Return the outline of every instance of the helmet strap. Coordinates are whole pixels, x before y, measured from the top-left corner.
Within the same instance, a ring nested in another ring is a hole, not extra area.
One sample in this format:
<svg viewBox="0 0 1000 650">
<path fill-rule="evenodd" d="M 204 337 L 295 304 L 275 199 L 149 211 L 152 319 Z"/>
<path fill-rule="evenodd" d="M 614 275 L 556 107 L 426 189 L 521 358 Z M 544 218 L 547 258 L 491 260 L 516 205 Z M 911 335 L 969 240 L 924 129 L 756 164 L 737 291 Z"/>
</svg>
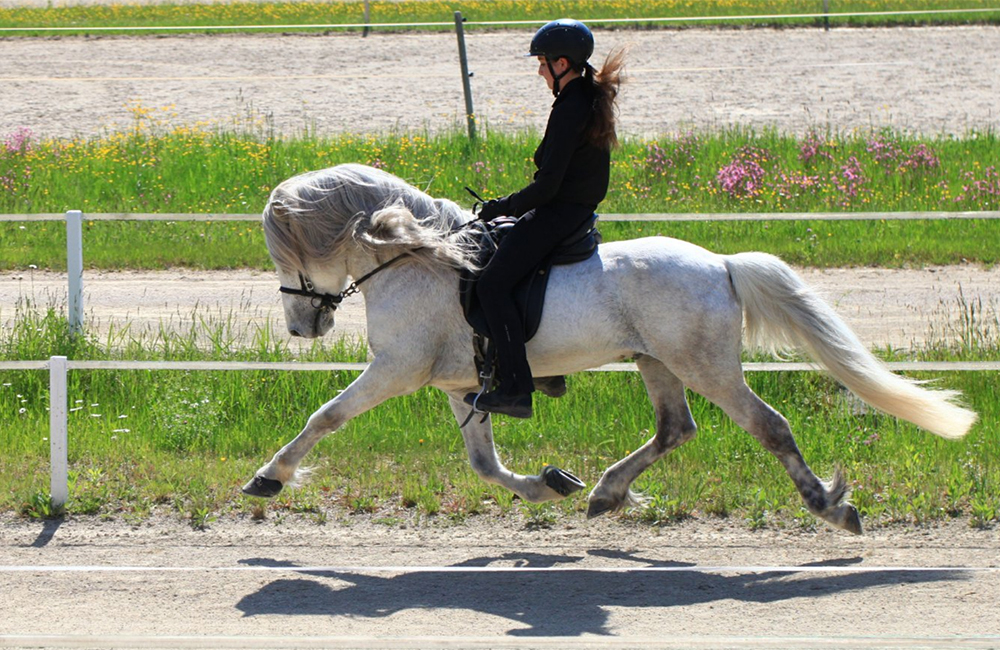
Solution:
<svg viewBox="0 0 1000 650">
<path fill-rule="evenodd" d="M 546 57 L 546 61 L 550 74 L 553 79 L 553 84 L 552 91 L 554 96 L 558 97 L 560 90 L 560 80 L 573 69 L 571 64 L 560 74 L 556 73 L 552 64 L 552 60 Z"/>
</svg>

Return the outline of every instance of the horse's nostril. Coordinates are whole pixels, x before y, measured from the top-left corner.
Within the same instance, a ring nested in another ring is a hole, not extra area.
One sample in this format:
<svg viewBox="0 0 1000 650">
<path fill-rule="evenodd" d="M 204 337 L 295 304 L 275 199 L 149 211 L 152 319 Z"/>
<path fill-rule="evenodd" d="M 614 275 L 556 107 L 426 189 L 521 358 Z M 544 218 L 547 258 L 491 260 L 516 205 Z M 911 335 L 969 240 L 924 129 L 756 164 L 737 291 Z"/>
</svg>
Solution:
<svg viewBox="0 0 1000 650">
<path fill-rule="evenodd" d="M 290 329 L 289 331 L 292 337 L 300 337 L 302 336 L 300 332 L 296 329 Z"/>
</svg>

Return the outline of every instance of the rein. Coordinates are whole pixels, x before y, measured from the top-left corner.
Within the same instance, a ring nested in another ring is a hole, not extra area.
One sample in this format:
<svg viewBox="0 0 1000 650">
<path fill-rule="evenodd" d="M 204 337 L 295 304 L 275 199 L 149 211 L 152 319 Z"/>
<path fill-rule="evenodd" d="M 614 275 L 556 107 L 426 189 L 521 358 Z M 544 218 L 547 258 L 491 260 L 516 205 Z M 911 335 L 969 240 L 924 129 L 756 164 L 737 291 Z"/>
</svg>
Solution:
<svg viewBox="0 0 1000 650">
<path fill-rule="evenodd" d="M 301 288 L 297 289 L 282 286 L 278 289 L 282 293 L 310 298 L 312 306 L 316 309 L 327 309 L 335 310 L 344 299 L 359 292 L 360 285 L 381 271 L 392 265 L 413 251 L 402 253 L 382 264 L 349 285 L 343 292 L 336 294 L 319 293 L 315 291 L 313 283 L 300 272 L 299 276 Z"/>
</svg>

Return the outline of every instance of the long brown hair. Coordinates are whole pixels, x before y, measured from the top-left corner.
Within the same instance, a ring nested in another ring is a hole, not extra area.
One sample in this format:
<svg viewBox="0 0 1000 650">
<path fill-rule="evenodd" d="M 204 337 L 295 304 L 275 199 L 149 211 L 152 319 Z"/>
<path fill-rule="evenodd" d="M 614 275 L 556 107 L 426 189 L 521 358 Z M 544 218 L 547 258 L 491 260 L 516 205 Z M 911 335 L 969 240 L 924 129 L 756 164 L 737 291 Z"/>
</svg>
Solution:
<svg viewBox="0 0 1000 650">
<path fill-rule="evenodd" d="M 608 54 L 600 71 L 595 70 L 589 63 L 585 64 L 584 76 L 592 85 L 594 93 L 594 114 L 585 136 L 590 143 L 607 151 L 619 145 L 616 131 L 617 105 L 617 98 L 621 84 L 626 80 L 624 72 L 626 47 L 618 47 Z"/>
</svg>

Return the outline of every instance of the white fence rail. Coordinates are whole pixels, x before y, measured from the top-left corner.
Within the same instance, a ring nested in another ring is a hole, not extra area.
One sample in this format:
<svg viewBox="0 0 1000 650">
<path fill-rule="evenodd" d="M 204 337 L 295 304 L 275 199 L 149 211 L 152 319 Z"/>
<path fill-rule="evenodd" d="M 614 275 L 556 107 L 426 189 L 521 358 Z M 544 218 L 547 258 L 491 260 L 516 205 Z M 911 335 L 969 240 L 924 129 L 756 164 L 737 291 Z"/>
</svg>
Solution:
<svg viewBox="0 0 1000 650">
<path fill-rule="evenodd" d="M 54 356 L 48 360 L 0 361 L 0 370 L 49 370 L 50 452 L 50 493 L 53 506 L 62 508 L 68 499 L 68 370 L 167 370 L 230 371 L 265 370 L 274 371 L 364 371 L 368 363 L 349 363 L 241 362 L 153 361 L 117 361 L 69 360 L 63 356 Z M 962 371 L 967 372 L 1000 371 L 1000 362 L 891 362 L 886 365 L 893 371 Z M 811 363 L 779 362 L 744 363 L 744 370 L 750 372 L 818 371 L 820 367 Z M 590 369 L 594 372 L 638 372 L 635 363 L 614 363 Z"/>
<path fill-rule="evenodd" d="M 80 210 L 71 210 L 64 213 L 0 214 L 0 222 L 36 222 L 65 220 L 67 229 L 68 320 L 71 330 L 78 333 L 83 327 L 83 251 L 82 222 L 85 216 L 87 221 L 162 221 L 171 222 L 194 221 L 208 222 L 257 221 L 261 219 L 261 214 L 193 213 L 94 213 L 85 215 Z M 1000 219 L 1000 211 L 937 212 L 933 211 L 915 212 L 868 212 L 766 213 L 618 213 L 600 214 L 602 221 L 669 222 L 714 221 L 783 221 L 806 220 L 829 221 L 864 220 L 909 220 Z"/>
<path fill-rule="evenodd" d="M 1000 211 L 960 211 L 956 212 L 934 211 L 881 211 L 868 212 L 792 212 L 770 213 L 600 213 L 600 221 L 645 221 L 680 222 L 693 221 L 789 221 L 800 220 L 833 221 L 911 220 L 1000 219 Z M 166 222 L 205 221 L 232 222 L 261 221 L 261 213 L 89 213 L 84 216 L 87 221 L 161 221 Z M 66 220 L 70 212 L 59 213 L 0 214 L 0 222 L 46 222 Z"/>
</svg>

